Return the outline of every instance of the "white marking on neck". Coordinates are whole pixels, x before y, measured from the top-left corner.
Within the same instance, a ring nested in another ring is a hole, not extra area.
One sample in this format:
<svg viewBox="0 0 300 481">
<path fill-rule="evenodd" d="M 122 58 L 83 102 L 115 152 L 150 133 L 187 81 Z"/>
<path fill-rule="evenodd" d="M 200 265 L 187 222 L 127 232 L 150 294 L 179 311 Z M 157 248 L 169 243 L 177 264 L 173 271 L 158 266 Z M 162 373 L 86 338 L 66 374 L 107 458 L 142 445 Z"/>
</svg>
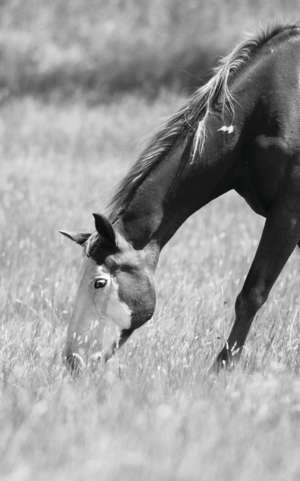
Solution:
<svg viewBox="0 0 300 481">
<path fill-rule="evenodd" d="M 234 126 L 232 125 L 228 125 L 230 126 L 223 125 L 222 127 L 218 129 L 218 132 L 223 132 L 228 134 L 232 134 L 234 131 Z"/>
</svg>

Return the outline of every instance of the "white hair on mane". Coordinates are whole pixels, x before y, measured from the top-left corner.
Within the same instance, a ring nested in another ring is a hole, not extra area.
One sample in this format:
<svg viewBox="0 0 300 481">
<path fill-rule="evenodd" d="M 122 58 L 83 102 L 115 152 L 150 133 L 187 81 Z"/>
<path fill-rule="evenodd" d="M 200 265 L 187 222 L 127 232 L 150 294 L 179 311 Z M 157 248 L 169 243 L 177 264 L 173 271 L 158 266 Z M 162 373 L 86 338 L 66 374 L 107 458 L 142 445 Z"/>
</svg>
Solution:
<svg viewBox="0 0 300 481">
<path fill-rule="evenodd" d="M 300 25 L 277 25 L 261 32 L 261 34 L 246 40 L 237 45 L 230 53 L 221 60 L 211 79 L 197 90 L 185 106 L 168 119 L 166 123 L 150 142 L 148 146 L 142 153 L 137 161 L 130 170 L 121 183 L 111 202 L 112 210 L 110 216 L 112 221 L 116 220 L 129 205 L 137 189 L 144 180 L 169 152 L 178 140 L 192 131 L 194 131 L 191 153 L 191 163 L 195 160 L 196 156 L 203 153 L 207 136 L 207 121 L 217 104 L 221 104 L 223 115 L 227 113 L 231 116 L 231 123 L 234 118 L 235 112 L 234 108 L 235 100 L 229 88 L 229 84 L 250 60 L 256 56 L 269 41 L 275 40 L 279 42 L 294 35 L 298 35 L 300 31 Z"/>
<path fill-rule="evenodd" d="M 223 116 L 226 110 L 231 116 L 231 122 L 235 116 L 234 106 L 235 100 L 229 88 L 229 82 L 233 75 L 241 69 L 247 62 L 250 57 L 255 53 L 257 48 L 262 46 L 278 32 L 279 27 L 275 27 L 269 32 L 263 32 L 262 35 L 255 38 L 250 38 L 240 43 L 226 56 L 221 59 L 219 65 L 215 70 L 214 74 L 208 82 L 196 91 L 195 96 L 202 103 L 203 117 L 198 123 L 193 143 L 192 156 L 192 162 L 198 153 L 202 154 L 205 145 L 207 122 L 209 115 L 213 109 L 213 105 L 217 100 L 222 102 Z M 281 27 L 280 32 L 283 31 Z"/>
</svg>

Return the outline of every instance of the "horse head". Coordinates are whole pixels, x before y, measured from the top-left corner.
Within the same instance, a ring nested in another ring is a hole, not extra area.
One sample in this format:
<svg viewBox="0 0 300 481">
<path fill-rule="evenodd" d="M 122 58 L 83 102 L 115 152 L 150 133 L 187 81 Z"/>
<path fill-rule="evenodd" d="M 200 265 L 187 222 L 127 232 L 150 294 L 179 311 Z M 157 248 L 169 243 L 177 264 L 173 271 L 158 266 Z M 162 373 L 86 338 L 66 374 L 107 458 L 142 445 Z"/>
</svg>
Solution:
<svg viewBox="0 0 300 481">
<path fill-rule="evenodd" d="M 72 317 L 68 327 L 65 351 L 65 358 L 69 366 L 74 369 L 86 366 L 90 361 L 102 356 L 108 357 L 113 353 L 102 353 L 103 332 L 105 324 L 108 320 L 116 324 L 121 332 L 131 332 L 152 317 L 155 305 L 155 292 L 153 278 L 153 271 L 147 261 L 147 253 L 143 250 L 136 250 L 112 225 L 108 219 L 99 214 L 93 214 L 96 230 L 92 234 L 86 233 L 73 234 L 63 231 L 59 232 L 83 247 L 83 256 L 82 269 Z"/>
</svg>

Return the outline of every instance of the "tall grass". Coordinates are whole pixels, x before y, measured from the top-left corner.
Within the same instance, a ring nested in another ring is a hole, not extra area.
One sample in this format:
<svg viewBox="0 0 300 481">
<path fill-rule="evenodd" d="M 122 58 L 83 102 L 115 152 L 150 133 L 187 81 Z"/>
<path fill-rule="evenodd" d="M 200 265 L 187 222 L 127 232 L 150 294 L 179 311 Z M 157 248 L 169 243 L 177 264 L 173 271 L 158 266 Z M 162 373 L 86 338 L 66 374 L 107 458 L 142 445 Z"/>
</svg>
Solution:
<svg viewBox="0 0 300 481">
<path fill-rule="evenodd" d="M 23 95 L 27 93 L 46 96 L 53 94 L 63 97 L 83 95 L 92 102 L 106 99 L 120 91 L 139 90 L 154 95 L 161 85 L 193 89 L 205 78 L 218 57 L 240 40 L 244 31 L 254 31 L 259 26 L 279 19 L 290 18 L 295 21 L 300 12 L 299 0 L 271 0 L 151 0 L 71 0 L 25 0 L 2 0 L 0 6 L 0 83 L 2 98 L 13 95 Z"/>
<path fill-rule="evenodd" d="M 300 473 L 299 448 L 300 437 L 299 276 L 299 254 L 295 252 L 275 287 L 267 304 L 255 322 L 240 365 L 233 373 L 223 373 L 218 377 L 207 376 L 207 370 L 230 328 L 234 301 L 255 251 L 262 223 L 236 195 L 230 194 L 216 201 L 188 220 L 168 245 L 162 255 L 157 275 L 158 306 L 153 320 L 138 330 L 105 369 L 73 381 L 65 370 L 61 358 L 67 324 L 70 318 L 80 259 L 80 249 L 57 234 L 58 229 L 92 229 L 92 210 L 103 211 L 114 187 L 140 149 L 140 139 L 160 122 L 161 117 L 174 110 L 185 100 L 169 93 L 161 95 L 152 105 L 142 98 L 127 96 L 111 104 L 90 108 L 82 103 L 61 106 L 46 105 L 29 99 L 8 104 L 1 109 L 0 142 L 0 227 L 0 475 L 1 481 L 63 480 L 186 481 L 254 481 L 298 481 Z"/>
</svg>

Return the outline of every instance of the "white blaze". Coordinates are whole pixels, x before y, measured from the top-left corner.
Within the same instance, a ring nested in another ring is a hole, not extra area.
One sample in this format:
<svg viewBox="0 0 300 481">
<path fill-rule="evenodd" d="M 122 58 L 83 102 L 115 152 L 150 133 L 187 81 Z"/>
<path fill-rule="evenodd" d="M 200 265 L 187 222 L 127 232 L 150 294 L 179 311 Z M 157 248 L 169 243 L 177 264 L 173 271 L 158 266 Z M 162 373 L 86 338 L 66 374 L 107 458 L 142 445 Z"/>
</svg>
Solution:
<svg viewBox="0 0 300 481">
<path fill-rule="evenodd" d="M 85 363 L 85 356 L 83 351 L 98 355 L 99 351 L 103 349 L 103 344 L 104 328 L 108 321 L 112 321 L 120 329 L 129 328 L 131 324 L 131 312 L 127 304 L 121 301 L 119 295 L 119 287 L 116 280 L 105 267 L 98 265 L 92 258 L 84 258 L 81 278 L 76 298 L 73 316 L 69 326 L 67 340 L 70 349 L 81 364 Z M 100 277 L 106 279 L 107 283 L 104 288 L 95 289 L 94 284 L 95 279 Z"/>
</svg>

